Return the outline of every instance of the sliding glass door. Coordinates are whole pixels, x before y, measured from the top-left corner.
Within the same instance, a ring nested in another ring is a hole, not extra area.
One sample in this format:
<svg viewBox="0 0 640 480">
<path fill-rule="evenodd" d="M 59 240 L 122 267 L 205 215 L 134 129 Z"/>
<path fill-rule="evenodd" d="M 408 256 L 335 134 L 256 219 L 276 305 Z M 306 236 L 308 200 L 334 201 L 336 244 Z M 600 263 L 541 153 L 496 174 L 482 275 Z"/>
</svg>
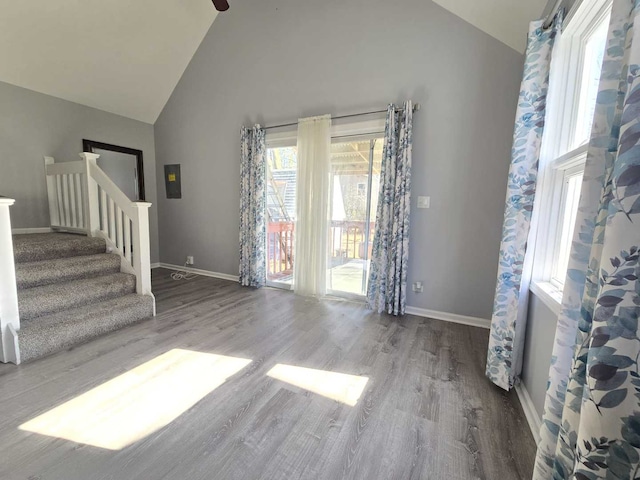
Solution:
<svg viewBox="0 0 640 480">
<path fill-rule="evenodd" d="M 382 139 L 362 137 L 360 139 L 348 141 L 333 139 L 331 160 L 332 190 L 330 196 L 330 215 L 327 287 L 329 293 L 342 296 L 362 296 L 366 295 L 369 268 L 373 238 L 375 231 L 375 218 L 377 205 L 382 154 Z"/>
<path fill-rule="evenodd" d="M 377 135 L 333 139 L 331 153 L 331 186 L 329 212 L 327 264 L 327 290 L 329 294 L 341 296 L 364 296 L 366 292 L 378 197 L 383 140 Z M 294 283 L 293 266 L 296 259 L 294 246 L 296 214 L 296 196 L 305 192 L 296 184 L 297 160 L 297 150 L 295 146 L 271 148 L 267 149 L 267 283 L 271 286 L 290 289 Z"/>
</svg>

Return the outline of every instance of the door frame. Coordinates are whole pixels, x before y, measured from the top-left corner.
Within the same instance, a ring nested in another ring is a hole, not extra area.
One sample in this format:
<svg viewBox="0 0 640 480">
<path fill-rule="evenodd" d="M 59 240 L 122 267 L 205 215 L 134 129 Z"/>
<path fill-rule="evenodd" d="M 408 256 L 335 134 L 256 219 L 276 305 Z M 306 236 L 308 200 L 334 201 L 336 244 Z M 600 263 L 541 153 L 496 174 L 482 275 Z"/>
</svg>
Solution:
<svg viewBox="0 0 640 480">
<path fill-rule="evenodd" d="M 331 143 L 339 143 L 343 142 L 356 141 L 360 139 L 384 139 L 386 118 L 380 118 L 351 121 L 338 121 L 331 126 Z M 274 132 L 268 131 L 265 138 L 266 149 L 297 146 L 297 131 L 290 128 L 286 130 Z M 360 295 L 331 289 L 327 289 L 327 295 L 347 300 L 351 300 L 362 301 L 366 299 L 366 295 Z M 291 283 L 287 283 L 266 279 L 266 286 L 276 288 L 287 290 L 294 290 L 295 277 Z M 371 170 L 370 170 L 369 179 L 369 195 L 371 195 Z M 265 249 L 268 252 L 268 236 L 266 236 L 265 243 Z M 268 253 L 265 257 L 265 263 L 268 263 Z M 370 158 L 370 168 L 372 165 L 372 158 Z"/>
<path fill-rule="evenodd" d="M 359 131 L 356 133 L 337 135 L 332 135 L 331 139 L 331 143 L 347 143 L 362 140 L 367 140 L 370 142 L 369 149 L 367 189 L 368 194 L 367 199 L 365 225 L 365 242 L 364 250 L 365 256 L 363 270 L 362 286 L 364 293 L 360 294 L 329 288 L 327 288 L 327 295 L 338 297 L 349 300 L 366 300 L 366 287 L 368 280 L 370 265 L 369 251 L 370 239 L 370 230 L 371 216 L 370 216 L 372 197 L 373 171 L 374 152 L 376 140 L 380 140 L 384 141 L 384 130 L 365 133 Z M 330 195 L 330 202 L 332 202 L 333 195 Z M 331 188 L 333 189 L 333 179 Z"/>
<path fill-rule="evenodd" d="M 83 139 L 83 152 L 94 153 L 94 149 L 104 150 L 133 155 L 136 157 L 136 172 L 137 194 L 137 201 L 145 202 L 145 193 L 143 159 L 143 154 L 142 150 L 135 149 L 111 144 L 85 139 Z"/>
</svg>

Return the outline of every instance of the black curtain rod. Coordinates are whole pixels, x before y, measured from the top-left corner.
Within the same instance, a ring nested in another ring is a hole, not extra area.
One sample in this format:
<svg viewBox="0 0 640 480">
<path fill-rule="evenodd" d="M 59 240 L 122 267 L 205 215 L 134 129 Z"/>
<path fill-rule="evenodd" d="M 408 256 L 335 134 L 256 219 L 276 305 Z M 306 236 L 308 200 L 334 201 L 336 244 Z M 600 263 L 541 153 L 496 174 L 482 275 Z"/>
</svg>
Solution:
<svg viewBox="0 0 640 480">
<path fill-rule="evenodd" d="M 367 115 L 386 113 L 387 109 L 382 110 L 371 111 L 353 114 L 332 117 L 332 120 L 348 118 Z M 282 124 L 264 127 L 264 130 L 287 127 L 292 126 L 297 126 L 299 122 L 294 122 L 290 123 Z M 413 112 L 420 110 L 420 104 L 418 103 L 413 106 Z"/>
</svg>

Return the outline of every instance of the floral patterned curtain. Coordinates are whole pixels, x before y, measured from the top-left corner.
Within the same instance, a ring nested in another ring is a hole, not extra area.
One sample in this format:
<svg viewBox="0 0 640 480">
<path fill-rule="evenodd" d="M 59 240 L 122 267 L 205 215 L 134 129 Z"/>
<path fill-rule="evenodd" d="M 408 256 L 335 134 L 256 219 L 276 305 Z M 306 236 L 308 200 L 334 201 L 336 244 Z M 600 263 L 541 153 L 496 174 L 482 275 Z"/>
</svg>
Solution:
<svg viewBox="0 0 640 480">
<path fill-rule="evenodd" d="M 516 377 L 520 374 L 524 342 L 532 254 L 527 255 L 527 245 L 532 231 L 532 215 L 538 177 L 538 164 L 546 110 L 546 103 L 552 51 L 561 21 L 558 17 L 550 29 L 543 29 L 543 21 L 535 21 L 530 24 L 523 77 L 517 111 L 508 183 L 493 314 L 486 369 L 486 376 L 497 385 L 507 390 L 512 389 Z"/>
<path fill-rule="evenodd" d="M 266 209 L 265 164 L 265 131 L 257 124 L 251 129 L 242 126 L 241 135 L 241 191 L 240 214 L 240 256 L 239 281 L 242 286 L 260 287 L 265 285 L 266 279 L 265 249 L 266 235 L 265 213 Z"/>
<path fill-rule="evenodd" d="M 536 480 L 561 479 L 640 479 L 640 331 L 638 323 L 640 308 L 639 256 L 640 238 L 640 17 L 640 0 L 614 0 L 593 125 L 589 147 L 569 267 L 564 289 L 562 311 L 558 322 L 534 476 Z"/>
<path fill-rule="evenodd" d="M 372 250 L 372 255 L 367 297 L 369 307 L 379 313 L 383 311 L 395 315 L 404 315 L 406 306 L 407 270 L 408 264 L 411 164 L 412 154 L 412 123 L 413 107 L 411 101 L 407 101 L 400 110 L 393 105 L 389 105 L 387 113 L 380 182 L 380 190 L 376 218 L 376 226 Z"/>
</svg>

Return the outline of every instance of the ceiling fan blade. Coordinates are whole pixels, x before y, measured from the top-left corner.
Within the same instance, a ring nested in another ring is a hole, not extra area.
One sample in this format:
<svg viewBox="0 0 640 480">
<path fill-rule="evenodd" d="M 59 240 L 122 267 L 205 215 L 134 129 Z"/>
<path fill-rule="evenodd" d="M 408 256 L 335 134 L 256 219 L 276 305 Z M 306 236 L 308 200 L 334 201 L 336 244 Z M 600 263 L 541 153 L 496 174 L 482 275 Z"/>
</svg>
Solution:
<svg viewBox="0 0 640 480">
<path fill-rule="evenodd" d="M 213 3 L 215 7 L 218 11 L 225 11 L 229 9 L 229 5 L 227 1 L 228 0 L 212 0 Z"/>
</svg>

